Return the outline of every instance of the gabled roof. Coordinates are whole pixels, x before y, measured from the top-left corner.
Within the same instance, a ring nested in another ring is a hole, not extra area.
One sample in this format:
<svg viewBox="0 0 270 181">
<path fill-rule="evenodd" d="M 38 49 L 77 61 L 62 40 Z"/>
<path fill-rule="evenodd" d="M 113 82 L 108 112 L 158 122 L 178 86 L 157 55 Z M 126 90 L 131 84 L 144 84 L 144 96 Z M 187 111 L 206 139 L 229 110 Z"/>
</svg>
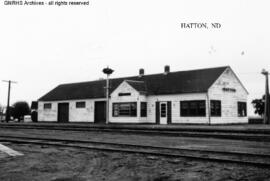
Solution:
<svg viewBox="0 0 270 181">
<path fill-rule="evenodd" d="M 143 81 L 129 80 L 125 80 L 126 82 L 136 90 L 141 93 L 146 93 L 146 83 Z"/>
<path fill-rule="evenodd" d="M 133 81 L 143 81 L 146 89 L 147 86 L 147 95 L 162 95 L 171 94 L 192 93 L 207 92 L 208 89 L 221 74 L 225 71 L 228 66 L 223 66 L 225 67 L 220 67 L 203 69 L 184 71 L 171 72 L 167 74 L 162 73 L 158 74 L 154 74 L 141 76 L 126 77 L 120 78 L 110 79 L 110 85 L 111 89 L 110 92 L 114 91 L 124 80 L 129 80 L 128 83 L 137 90 L 137 89 L 142 90 L 143 88 L 142 84 L 138 83 L 130 83 Z M 82 82 L 78 83 L 62 84 L 58 86 L 40 98 L 39 101 L 50 101 L 65 100 L 86 99 L 101 98 L 105 98 L 105 90 L 106 80 L 96 80 L 98 81 Z"/>
</svg>

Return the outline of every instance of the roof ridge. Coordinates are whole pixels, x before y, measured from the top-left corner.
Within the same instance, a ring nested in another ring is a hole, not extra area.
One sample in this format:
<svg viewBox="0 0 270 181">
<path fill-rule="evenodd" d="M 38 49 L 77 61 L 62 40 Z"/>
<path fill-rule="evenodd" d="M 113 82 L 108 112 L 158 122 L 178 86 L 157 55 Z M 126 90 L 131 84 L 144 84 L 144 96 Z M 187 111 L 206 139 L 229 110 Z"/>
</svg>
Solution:
<svg viewBox="0 0 270 181">
<path fill-rule="evenodd" d="M 194 69 L 188 70 L 183 70 L 170 72 L 169 74 L 183 72 L 196 71 L 207 70 L 214 69 L 223 68 L 227 68 L 231 66 L 228 65 L 226 66 L 213 67 L 207 68 Z M 66 85 L 77 84 L 85 83 L 96 82 L 106 81 L 106 79 L 101 79 L 103 80 L 97 80 L 87 81 L 75 82 L 60 84 L 58 86 Z M 112 78 L 109 80 L 123 79 L 131 81 L 133 81 L 128 79 L 129 78 L 135 78 L 138 76 L 129 76 L 125 77 L 120 77 Z M 163 71 L 162 73 L 147 74 L 142 77 L 144 77 L 158 75 L 164 75 Z"/>
<path fill-rule="evenodd" d="M 125 79 L 124 81 L 132 82 L 145 83 L 145 81 L 132 80 Z"/>
<path fill-rule="evenodd" d="M 227 65 L 225 66 L 212 67 L 204 68 L 195 69 L 185 70 L 173 71 L 169 72 L 169 74 L 182 72 L 197 71 L 208 70 L 212 69 L 227 68 L 231 66 Z M 164 72 L 160 73 L 146 74 L 142 76 L 144 77 L 158 75 L 164 75 Z M 111 80 L 117 79 L 121 79 L 130 78 L 139 77 L 137 76 L 129 76 L 127 77 L 122 77 L 112 78 Z"/>
</svg>

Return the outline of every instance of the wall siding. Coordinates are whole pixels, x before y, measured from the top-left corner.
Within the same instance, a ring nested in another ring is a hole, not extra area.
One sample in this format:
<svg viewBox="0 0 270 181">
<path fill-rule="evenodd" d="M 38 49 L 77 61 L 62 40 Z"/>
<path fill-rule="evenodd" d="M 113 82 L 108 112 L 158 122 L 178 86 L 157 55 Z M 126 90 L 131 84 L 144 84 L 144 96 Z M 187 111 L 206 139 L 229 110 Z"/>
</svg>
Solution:
<svg viewBox="0 0 270 181">
<path fill-rule="evenodd" d="M 141 94 L 126 82 L 124 82 L 120 84 L 117 89 L 114 90 L 114 92 L 112 92 L 110 102 L 110 114 L 109 118 L 111 123 L 146 123 L 150 121 L 146 119 L 148 118 L 146 117 L 140 117 L 140 102 L 144 101 L 145 103 L 146 99 L 146 96 Z M 117 103 L 118 102 L 137 102 L 137 116 L 135 117 L 113 117 L 112 106 L 113 103 Z M 129 96 L 118 96 L 119 93 L 131 93 L 131 95 Z"/>
<path fill-rule="evenodd" d="M 94 107 L 95 101 L 103 101 L 106 99 L 87 99 L 85 100 L 75 100 L 65 101 L 61 101 L 41 102 L 43 101 L 38 102 L 38 121 L 56 122 L 57 121 L 58 107 L 58 103 L 68 102 L 69 104 L 69 121 L 72 122 L 94 122 Z M 86 107 L 84 108 L 76 108 L 76 102 L 80 102 L 81 101 L 85 101 L 86 103 Z M 43 107 L 44 103 L 50 103 L 52 104 L 52 108 L 48 110 L 44 110 Z"/>
<path fill-rule="evenodd" d="M 149 122 L 154 123 L 155 123 L 156 115 L 155 111 L 156 111 L 155 105 L 157 101 L 161 102 L 166 101 L 164 102 L 171 101 L 172 103 L 171 108 L 172 112 L 171 117 L 171 122 L 174 123 L 184 123 L 189 124 L 187 123 L 205 124 L 209 124 L 207 104 L 206 107 L 206 116 L 204 117 L 181 117 L 180 114 L 180 101 L 189 100 L 206 100 L 206 93 L 193 93 L 191 94 L 184 94 L 170 95 L 150 96 L 147 97 L 148 107 L 148 118 Z"/>
<path fill-rule="evenodd" d="M 38 102 L 38 121 L 48 121 L 50 122 L 57 121 L 57 104 L 53 102 Z M 45 103 L 51 103 L 51 109 L 45 109 L 43 108 L 44 104 Z"/>
<path fill-rule="evenodd" d="M 247 98 L 248 94 L 235 75 L 229 67 L 210 88 L 209 91 L 209 99 L 216 100 L 221 100 L 221 106 L 222 108 L 221 117 L 211 117 L 211 124 L 217 124 L 236 123 L 248 123 L 248 117 L 238 117 L 238 113 L 237 102 L 240 101 L 247 102 Z M 236 92 L 229 92 L 221 90 L 224 88 L 232 88 L 236 90 Z"/>
</svg>

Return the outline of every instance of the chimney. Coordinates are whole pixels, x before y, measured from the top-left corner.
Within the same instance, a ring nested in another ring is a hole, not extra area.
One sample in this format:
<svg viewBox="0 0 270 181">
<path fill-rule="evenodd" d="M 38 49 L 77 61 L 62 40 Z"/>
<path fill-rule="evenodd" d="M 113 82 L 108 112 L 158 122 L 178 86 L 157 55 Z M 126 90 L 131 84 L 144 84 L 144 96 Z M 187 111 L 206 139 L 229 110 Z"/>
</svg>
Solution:
<svg viewBox="0 0 270 181">
<path fill-rule="evenodd" d="M 139 70 L 139 77 L 142 77 L 144 74 L 144 69 L 142 68 L 140 69 Z"/>
<path fill-rule="evenodd" d="M 164 74 L 167 75 L 170 71 L 170 66 L 169 65 L 165 65 L 164 70 Z"/>
</svg>

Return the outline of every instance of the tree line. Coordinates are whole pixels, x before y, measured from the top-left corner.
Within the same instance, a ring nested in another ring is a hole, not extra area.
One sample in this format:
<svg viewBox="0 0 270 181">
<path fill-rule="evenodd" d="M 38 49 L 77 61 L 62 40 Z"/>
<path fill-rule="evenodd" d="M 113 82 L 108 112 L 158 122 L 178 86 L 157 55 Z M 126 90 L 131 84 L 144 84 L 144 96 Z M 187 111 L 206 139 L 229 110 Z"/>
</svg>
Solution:
<svg viewBox="0 0 270 181">
<path fill-rule="evenodd" d="M 13 105 L 9 107 L 10 114 L 13 119 L 17 119 L 19 123 L 20 122 L 23 120 L 25 115 L 31 115 L 32 121 L 34 121 L 35 122 L 37 118 L 37 114 L 35 117 L 36 112 L 31 112 L 31 110 L 29 104 L 25 101 L 17 101 L 19 102 L 15 102 Z M 6 115 L 5 114 L 6 109 L 1 105 L 0 106 L 0 116 Z"/>
</svg>

